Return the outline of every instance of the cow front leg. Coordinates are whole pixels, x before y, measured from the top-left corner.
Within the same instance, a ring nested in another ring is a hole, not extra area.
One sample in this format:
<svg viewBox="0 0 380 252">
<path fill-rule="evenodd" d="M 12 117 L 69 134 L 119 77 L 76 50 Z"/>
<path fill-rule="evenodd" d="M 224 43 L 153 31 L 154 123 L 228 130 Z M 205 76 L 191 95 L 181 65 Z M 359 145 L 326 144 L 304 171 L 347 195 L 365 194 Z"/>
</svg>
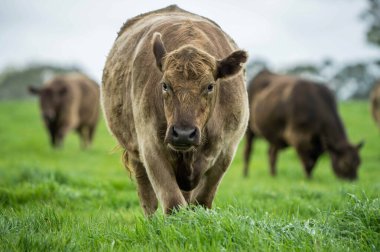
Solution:
<svg viewBox="0 0 380 252">
<path fill-rule="evenodd" d="M 249 166 L 251 155 L 250 155 L 251 153 L 253 141 L 255 137 L 254 133 L 252 132 L 250 128 L 248 128 L 246 132 L 246 138 L 244 156 L 244 164 L 243 175 L 244 177 L 248 177 L 249 171 Z"/>
<path fill-rule="evenodd" d="M 304 168 L 305 173 L 307 178 L 310 179 L 312 178 L 312 172 L 314 167 L 316 163 L 316 161 L 319 155 L 317 157 L 313 157 L 312 152 L 311 154 L 310 150 L 306 150 L 299 148 L 297 148 L 297 152 L 299 157 L 300 158 Z"/>
<path fill-rule="evenodd" d="M 268 152 L 270 168 L 270 173 L 272 176 L 276 176 L 277 172 L 276 165 L 277 160 L 278 148 L 276 146 L 272 145 L 270 145 Z"/>
<path fill-rule="evenodd" d="M 70 130 L 71 128 L 67 125 L 63 125 L 63 126 L 56 129 L 54 133 L 54 139 L 55 139 L 54 143 L 54 147 L 58 148 L 62 147 L 63 143 L 63 141 L 66 135 Z"/>
<path fill-rule="evenodd" d="M 212 203 L 214 199 L 218 186 L 225 172 L 229 166 L 231 162 L 233 155 L 233 151 L 232 153 L 219 159 L 214 166 L 209 169 L 203 176 L 198 187 L 194 190 L 192 200 L 193 203 L 203 206 L 206 208 L 212 208 Z"/>
<path fill-rule="evenodd" d="M 182 195 L 183 195 L 187 203 L 190 204 L 192 193 L 192 191 L 182 191 Z"/>
<path fill-rule="evenodd" d="M 182 206 L 187 206 L 187 203 L 176 181 L 176 178 L 173 169 L 168 161 L 163 157 L 156 153 L 162 153 L 162 151 L 156 150 L 150 151 L 147 147 L 142 154 L 143 154 L 145 167 L 150 181 L 156 195 L 162 206 L 164 214 L 171 214 L 173 210 L 177 209 Z"/>
<path fill-rule="evenodd" d="M 158 201 L 150 181 L 146 172 L 145 168 L 142 163 L 137 160 L 131 160 L 129 163 L 127 159 L 125 159 L 124 161 L 127 169 L 128 169 L 129 165 L 133 171 L 134 172 L 137 183 L 138 195 L 140 200 L 140 204 L 143 209 L 146 216 L 150 216 L 156 212 L 158 205 Z"/>
</svg>

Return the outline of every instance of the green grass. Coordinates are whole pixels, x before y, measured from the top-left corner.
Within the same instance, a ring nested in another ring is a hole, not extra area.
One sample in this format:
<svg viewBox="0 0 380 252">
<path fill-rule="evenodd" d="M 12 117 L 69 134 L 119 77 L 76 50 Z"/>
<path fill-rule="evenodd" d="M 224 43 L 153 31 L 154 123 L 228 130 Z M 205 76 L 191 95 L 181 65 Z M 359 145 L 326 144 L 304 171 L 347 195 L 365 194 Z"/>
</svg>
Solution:
<svg viewBox="0 0 380 252">
<path fill-rule="evenodd" d="M 365 138 L 366 144 L 361 153 L 362 161 L 358 181 L 353 183 L 338 180 L 333 174 L 328 157 L 324 156 L 318 163 L 311 181 L 305 179 L 299 160 L 292 149 L 282 152 L 278 162 L 278 175 L 275 179 L 269 176 L 265 141 L 256 141 L 249 179 L 242 178 L 242 143 L 233 163 L 223 180 L 216 197 L 213 211 L 200 208 L 182 209 L 173 216 L 164 217 L 160 210 L 152 219 L 145 219 L 140 208 L 134 182 L 122 165 L 120 157 L 121 151 L 101 120 L 93 147 L 86 151 L 80 150 L 78 137 L 70 133 L 62 150 L 52 150 L 38 113 L 38 105 L 34 101 L 21 102 L 0 102 L 0 251 L 26 250 L 30 251 L 75 250 L 91 251 L 95 250 L 146 251 L 219 251 L 254 250 L 258 251 L 277 250 L 308 251 L 380 251 L 380 133 L 370 118 L 368 104 L 364 102 L 343 103 L 340 107 L 350 139 L 355 142 Z"/>
</svg>

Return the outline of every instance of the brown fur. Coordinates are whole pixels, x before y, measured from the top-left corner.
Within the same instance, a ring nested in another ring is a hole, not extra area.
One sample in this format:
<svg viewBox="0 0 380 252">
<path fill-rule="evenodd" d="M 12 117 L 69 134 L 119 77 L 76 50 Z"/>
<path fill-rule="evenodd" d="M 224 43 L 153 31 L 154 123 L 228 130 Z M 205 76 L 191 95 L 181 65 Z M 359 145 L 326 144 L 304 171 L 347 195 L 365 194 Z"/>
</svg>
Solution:
<svg viewBox="0 0 380 252">
<path fill-rule="evenodd" d="M 370 97 L 371 105 L 371 109 L 372 115 L 374 120 L 380 129 L 380 81 L 378 81 L 375 85 L 371 92 Z"/>
<path fill-rule="evenodd" d="M 131 168 L 136 178 L 141 205 L 146 215 L 155 213 L 159 201 L 165 213 L 170 213 L 173 209 L 192 203 L 210 207 L 219 183 L 231 161 L 248 122 L 248 102 L 241 65 L 248 59 L 244 51 L 234 51 L 238 47 L 216 24 L 205 18 L 185 11 L 175 6 L 169 7 L 141 15 L 128 21 L 122 28 L 107 59 L 103 74 L 102 95 L 102 105 L 109 129 L 125 150 L 125 166 Z M 182 144 L 177 142 L 176 132 L 190 132 L 191 143 Z"/>
<path fill-rule="evenodd" d="M 71 130 L 76 130 L 81 138 L 81 144 L 84 149 L 91 143 L 98 120 L 99 114 L 99 86 L 92 80 L 81 74 L 65 74 L 67 75 L 58 76 L 47 82 L 42 88 L 29 87 L 30 92 L 39 96 L 41 113 L 46 127 L 50 136 L 52 147 L 58 147 L 62 145 L 65 135 Z"/>
<path fill-rule="evenodd" d="M 324 85 L 305 80 L 292 76 L 273 74 L 265 69 L 250 81 L 248 89 L 250 108 L 250 118 L 249 127 L 246 134 L 246 144 L 244 173 L 247 177 L 252 142 L 255 136 L 263 136 L 270 144 L 269 153 L 270 169 L 272 175 L 276 175 L 276 162 L 278 150 L 291 146 L 295 148 L 303 164 L 307 177 L 311 176 L 312 171 L 320 155 L 326 150 L 331 156 L 333 170 L 338 177 L 355 180 L 360 162 L 358 151 L 362 144 L 355 146 L 349 144 L 343 124 L 338 114 L 336 102 L 332 92 Z"/>
</svg>

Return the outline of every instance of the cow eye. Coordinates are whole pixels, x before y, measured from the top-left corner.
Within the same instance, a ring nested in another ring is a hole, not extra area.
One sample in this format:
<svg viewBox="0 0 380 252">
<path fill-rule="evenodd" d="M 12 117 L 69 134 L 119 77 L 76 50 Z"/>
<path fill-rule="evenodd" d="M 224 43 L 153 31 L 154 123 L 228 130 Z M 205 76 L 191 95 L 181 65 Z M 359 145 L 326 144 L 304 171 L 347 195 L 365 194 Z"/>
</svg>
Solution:
<svg viewBox="0 0 380 252">
<path fill-rule="evenodd" d="M 214 88 L 214 84 L 209 84 L 207 87 L 207 91 L 210 92 L 212 92 Z"/>
<path fill-rule="evenodd" d="M 167 92 L 169 89 L 169 88 L 168 84 L 164 83 L 162 83 L 162 87 L 163 91 Z"/>
</svg>

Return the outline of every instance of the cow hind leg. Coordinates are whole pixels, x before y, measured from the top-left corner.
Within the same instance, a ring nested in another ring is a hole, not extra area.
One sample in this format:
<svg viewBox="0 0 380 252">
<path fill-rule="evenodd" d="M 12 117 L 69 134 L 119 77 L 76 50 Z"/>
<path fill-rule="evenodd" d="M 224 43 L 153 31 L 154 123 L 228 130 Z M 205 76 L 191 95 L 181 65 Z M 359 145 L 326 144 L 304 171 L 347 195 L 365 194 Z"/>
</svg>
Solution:
<svg viewBox="0 0 380 252">
<path fill-rule="evenodd" d="M 89 127 L 85 126 L 82 126 L 78 128 L 77 131 L 80 137 L 81 143 L 81 148 L 84 149 L 88 148 L 90 141 L 90 132 Z"/>
<path fill-rule="evenodd" d="M 131 168 L 135 175 L 137 183 L 138 195 L 140 200 L 140 204 L 143 209 L 146 216 L 151 216 L 157 210 L 158 206 L 158 201 L 150 181 L 146 172 L 145 168 L 142 163 L 136 160 L 132 160 L 129 162 L 125 158 L 124 163 L 127 169 Z"/>
<path fill-rule="evenodd" d="M 250 155 L 252 150 L 252 146 L 254 138 L 254 133 L 248 128 L 245 136 L 246 136 L 245 150 L 244 153 L 244 166 L 243 175 L 244 177 L 248 177 L 249 171 L 249 164 L 251 155 Z"/>
</svg>

